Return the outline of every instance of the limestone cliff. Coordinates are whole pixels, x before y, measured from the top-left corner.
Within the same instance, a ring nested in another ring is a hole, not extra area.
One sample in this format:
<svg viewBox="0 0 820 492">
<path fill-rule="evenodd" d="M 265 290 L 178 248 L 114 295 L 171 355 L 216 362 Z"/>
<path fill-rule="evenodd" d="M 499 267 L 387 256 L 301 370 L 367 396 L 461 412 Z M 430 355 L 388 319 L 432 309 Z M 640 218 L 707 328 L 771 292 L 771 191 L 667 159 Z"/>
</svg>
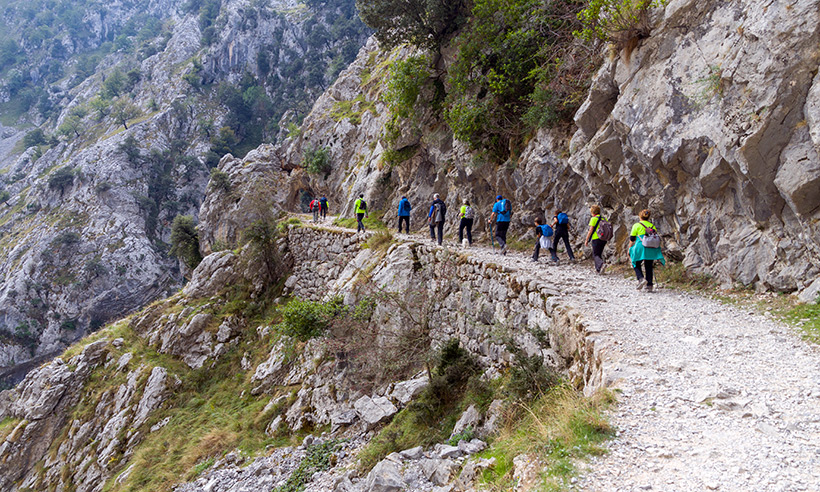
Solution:
<svg viewBox="0 0 820 492">
<path fill-rule="evenodd" d="M 208 171 L 226 151 L 245 152 L 260 141 L 277 139 L 283 125 L 307 110 L 315 97 L 332 81 L 340 68 L 364 41 L 364 28 L 357 20 L 351 2 L 325 2 L 318 13 L 297 2 L 252 2 L 240 0 L 217 2 L 131 2 L 100 10 L 95 2 L 66 2 L 56 19 L 47 4 L 42 14 L 29 16 L 24 2 L 11 3 L 2 22 L 11 38 L 8 62 L 16 67 L 4 75 L 0 98 L 5 125 L 0 133 L 0 195 L 5 196 L 0 217 L 0 383 L 4 386 L 26 370 L 25 361 L 36 363 L 54 355 L 80 336 L 177 289 L 184 278 L 176 260 L 169 258 L 170 225 L 175 215 L 197 215 L 208 180 Z M 37 24 L 52 16 L 56 48 L 27 41 Z M 14 114 L 14 101 L 37 92 L 43 102 Z M 67 59 L 65 68 L 45 74 L 41 71 Z M 271 121 L 258 122 L 261 110 Z M 252 100 L 263 109 L 247 107 Z M 117 114 L 117 106 L 132 111 Z M 70 30 L 80 24 L 87 31 Z"/>
<path fill-rule="evenodd" d="M 385 211 L 385 222 L 394 225 L 397 200 L 405 194 L 414 205 L 411 224 L 422 227 L 432 192 L 440 193 L 451 210 L 466 198 L 480 211 L 476 226 L 481 231 L 496 193 L 512 198 L 514 205 L 512 236 L 523 236 L 535 217 L 560 205 L 575 219 L 572 229 L 577 246 L 585 234 L 589 205 L 599 203 L 616 225 L 613 256 L 625 261 L 627 235 L 639 209 L 650 208 L 665 240 L 665 250 L 694 271 L 713 275 L 724 285 L 738 284 L 788 292 L 800 291 L 803 299 L 813 301 L 820 291 L 817 263 L 820 252 L 819 208 L 816 124 L 818 2 L 805 0 L 776 6 L 763 0 L 740 3 L 674 0 L 653 12 L 651 35 L 642 41 L 629 58 L 619 52 L 608 58 L 595 77 L 588 98 L 576 114 L 574 127 L 539 131 L 518 157 L 499 164 L 469 151 L 430 108 L 424 109 L 417 122 L 407 122 L 392 149 L 403 155 L 398 164 L 385 161 L 384 127 L 390 116 L 381 98 L 391 61 L 414 54 L 406 48 L 385 54 L 372 39 L 356 60 L 315 104 L 300 133 L 271 153 L 273 171 L 298 169 L 307 150 L 325 146 L 330 151 L 332 170 L 328 175 L 308 175 L 299 170 L 287 188 L 290 208 L 296 207 L 301 193 L 329 195 L 333 211 L 350 215 L 353 198 L 364 192 L 371 209 Z M 206 252 L 217 237 L 206 229 L 203 247 Z M 445 49 L 436 69 L 447 70 L 448 58 Z M 444 231 L 455 233 L 454 218 Z"/>
</svg>

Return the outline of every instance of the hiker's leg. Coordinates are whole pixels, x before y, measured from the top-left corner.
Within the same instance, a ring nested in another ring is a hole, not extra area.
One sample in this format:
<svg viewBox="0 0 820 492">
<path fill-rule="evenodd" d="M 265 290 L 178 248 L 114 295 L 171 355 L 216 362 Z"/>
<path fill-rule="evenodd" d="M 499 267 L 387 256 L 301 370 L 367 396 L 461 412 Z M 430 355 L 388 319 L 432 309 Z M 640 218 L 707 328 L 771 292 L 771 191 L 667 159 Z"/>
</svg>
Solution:
<svg viewBox="0 0 820 492">
<path fill-rule="evenodd" d="M 654 260 L 644 260 L 644 262 L 646 273 L 647 286 L 653 286 L 653 278 Z"/>
<path fill-rule="evenodd" d="M 441 245 L 443 240 L 443 235 L 444 221 L 442 221 L 437 223 L 438 240 L 438 244 Z"/>
<path fill-rule="evenodd" d="M 644 279 L 644 275 L 641 267 L 643 263 L 646 263 L 642 260 L 637 260 L 635 264 L 634 270 L 636 274 L 636 279 L 639 281 Z"/>
<path fill-rule="evenodd" d="M 357 220 L 357 232 L 362 231 L 360 232 L 364 232 L 365 229 L 363 223 L 364 214 L 358 213 L 356 214 Z"/>
<path fill-rule="evenodd" d="M 541 247 L 540 244 L 540 238 L 537 238 L 536 241 L 532 258 L 535 262 L 536 261 L 538 260 Z"/>
<path fill-rule="evenodd" d="M 596 271 L 600 272 L 601 268 L 604 263 L 602 256 L 603 250 L 606 243 L 605 241 L 598 239 L 593 239 L 592 242 L 592 246 L 593 258 L 595 266 Z"/>
<path fill-rule="evenodd" d="M 466 224 L 466 219 L 462 218 L 459 223 L 458 236 L 458 243 L 461 244 L 463 240 L 463 234 Z"/>
<path fill-rule="evenodd" d="M 436 240 L 435 229 L 436 225 L 434 222 L 430 222 L 429 225 L 430 231 L 430 235 L 431 239 L 435 241 Z"/>
<path fill-rule="evenodd" d="M 571 247 L 570 242 L 568 235 L 568 231 L 564 236 L 564 243 L 566 247 L 567 253 L 571 261 L 575 259 L 574 254 Z"/>
<path fill-rule="evenodd" d="M 496 238 L 502 248 L 506 247 L 506 238 L 507 230 L 510 222 L 497 222 L 496 227 Z"/>
<path fill-rule="evenodd" d="M 466 223 L 466 233 L 468 241 L 469 244 L 472 245 L 472 236 L 471 232 L 474 219 L 465 219 Z"/>
</svg>

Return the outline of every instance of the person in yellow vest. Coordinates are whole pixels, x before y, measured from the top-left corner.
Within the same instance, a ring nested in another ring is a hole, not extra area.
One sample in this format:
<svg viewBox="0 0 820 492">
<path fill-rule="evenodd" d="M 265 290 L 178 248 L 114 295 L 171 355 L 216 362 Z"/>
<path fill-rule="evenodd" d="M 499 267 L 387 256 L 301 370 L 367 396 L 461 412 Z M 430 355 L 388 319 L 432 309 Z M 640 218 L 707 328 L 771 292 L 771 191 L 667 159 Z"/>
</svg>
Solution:
<svg viewBox="0 0 820 492">
<path fill-rule="evenodd" d="M 360 232 L 365 233 L 365 227 L 363 223 L 363 218 L 369 217 L 367 210 L 367 204 L 364 199 L 364 195 L 360 194 L 358 199 L 354 203 L 355 212 L 357 220 L 357 233 Z"/>
<path fill-rule="evenodd" d="M 472 234 L 471 234 L 473 223 L 475 216 L 474 210 L 471 206 L 468 200 L 464 199 L 458 215 L 460 219 L 458 236 L 459 238 L 459 244 L 464 245 L 464 232 L 466 229 L 466 235 L 467 243 L 470 247 L 472 244 Z"/>
<path fill-rule="evenodd" d="M 588 247 L 591 240 L 594 265 L 597 273 L 604 274 L 606 269 L 606 265 L 602 256 L 607 240 L 603 227 L 607 226 L 607 221 L 601 217 L 601 208 L 597 205 L 592 205 L 590 211 L 592 216 L 589 223 L 589 229 L 586 237 L 584 246 Z M 610 227 L 609 232 L 612 232 Z"/>
<path fill-rule="evenodd" d="M 642 290 L 646 285 L 646 292 L 653 292 L 653 271 L 654 261 L 657 260 L 665 265 L 665 260 L 662 254 L 660 246 L 660 242 L 655 226 L 649 220 L 651 213 L 649 210 L 645 209 L 639 213 L 639 222 L 635 223 L 632 228 L 630 234 L 630 248 L 629 250 L 631 262 L 637 277 L 637 289 Z M 645 271 L 645 276 L 641 269 L 642 264 Z M 657 243 L 657 247 L 653 246 Z"/>
</svg>

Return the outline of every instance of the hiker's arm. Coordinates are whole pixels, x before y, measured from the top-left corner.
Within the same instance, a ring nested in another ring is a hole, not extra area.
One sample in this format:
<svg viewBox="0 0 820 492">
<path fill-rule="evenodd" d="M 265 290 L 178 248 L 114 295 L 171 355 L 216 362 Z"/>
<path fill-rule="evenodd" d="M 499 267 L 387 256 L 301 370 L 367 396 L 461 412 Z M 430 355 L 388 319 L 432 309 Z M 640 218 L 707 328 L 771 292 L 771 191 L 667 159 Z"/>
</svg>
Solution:
<svg viewBox="0 0 820 492">
<path fill-rule="evenodd" d="M 589 226 L 589 228 L 585 241 L 585 247 L 586 245 L 587 247 L 591 237 L 592 237 L 595 226 Z"/>
</svg>

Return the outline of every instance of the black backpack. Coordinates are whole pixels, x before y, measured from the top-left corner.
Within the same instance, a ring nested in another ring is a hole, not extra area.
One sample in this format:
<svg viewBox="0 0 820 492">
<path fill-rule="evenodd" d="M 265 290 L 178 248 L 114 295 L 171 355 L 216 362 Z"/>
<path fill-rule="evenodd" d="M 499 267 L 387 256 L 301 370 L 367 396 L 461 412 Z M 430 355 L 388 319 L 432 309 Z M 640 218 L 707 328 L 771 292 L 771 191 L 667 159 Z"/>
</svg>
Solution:
<svg viewBox="0 0 820 492">
<path fill-rule="evenodd" d="M 504 199 L 504 204 L 502 210 L 503 215 L 507 215 L 511 216 L 512 211 L 510 202 L 508 199 Z"/>
<path fill-rule="evenodd" d="M 320 201 L 320 205 L 325 208 L 327 207 L 328 201 L 326 198 L 321 198 Z"/>
</svg>

